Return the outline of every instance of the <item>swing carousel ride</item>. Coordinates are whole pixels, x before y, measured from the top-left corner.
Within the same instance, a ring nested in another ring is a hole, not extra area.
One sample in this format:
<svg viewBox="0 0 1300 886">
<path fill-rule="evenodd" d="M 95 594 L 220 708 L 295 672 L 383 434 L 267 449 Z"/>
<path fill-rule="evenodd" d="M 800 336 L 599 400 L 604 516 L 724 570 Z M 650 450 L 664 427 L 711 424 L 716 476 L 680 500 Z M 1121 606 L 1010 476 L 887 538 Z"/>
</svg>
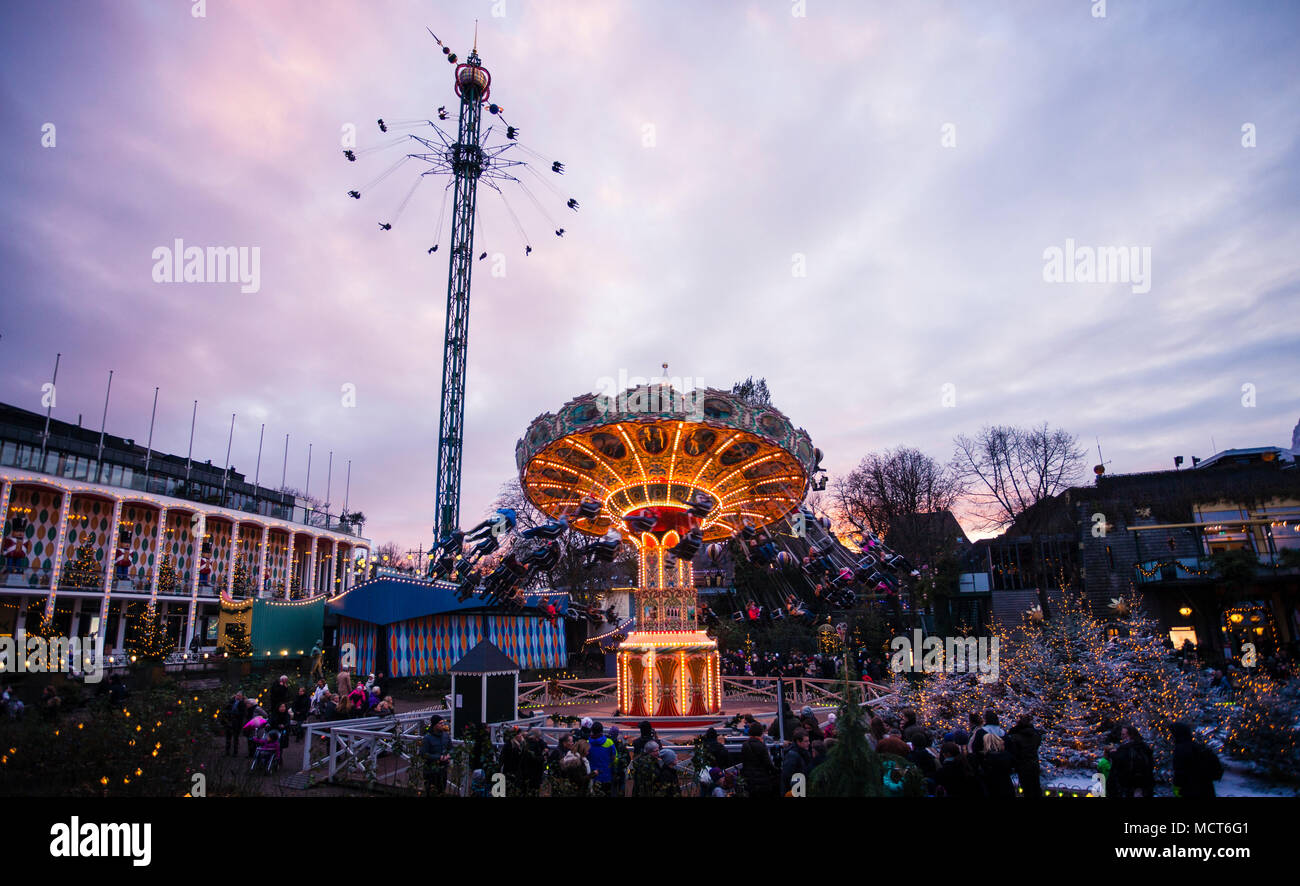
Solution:
<svg viewBox="0 0 1300 886">
<path fill-rule="evenodd" d="M 850 606 L 856 570 L 834 563 L 835 548 L 847 553 L 830 534 L 828 525 L 800 507 L 809 488 L 821 488 L 821 455 L 805 432 L 772 406 L 750 404 L 733 393 L 709 389 L 686 395 L 663 386 L 644 386 L 612 400 L 588 393 L 533 421 L 515 448 L 522 488 L 529 501 L 557 524 L 596 539 L 580 550 L 598 559 L 611 560 L 624 543 L 636 549 L 638 578 L 633 597 L 631 629 L 617 646 L 617 708 L 630 717 L 696 716 L 719 712 L 721 704 L 718 644 L 699 624 L 716 624 L 717 616 L 698 602 L 693 562 L 702 547 L 711 563 L 723 558 L 723 543 L 735 539 L 743 556 L 777 573 L 801 564 L 807 574 L 831 573 L 815 592 Z M 779 544 L 767 528 L 788 520 L 799 538 L 821 534 L 801 559 Z M 800 595 L 792 593 L 783 606 L 770 607 L 774 617 L 807 614 Z M 762 608 L 753 603 L 736 613 L 737 620 L 762 618 Z M 877 566 L 880 559 L 864 552 L 857 567 Z M 696 407 L 686 416 L 680 407 L 693 401 Z M 885 580 L 873 567 L 869 574 Z"/>
</svg>

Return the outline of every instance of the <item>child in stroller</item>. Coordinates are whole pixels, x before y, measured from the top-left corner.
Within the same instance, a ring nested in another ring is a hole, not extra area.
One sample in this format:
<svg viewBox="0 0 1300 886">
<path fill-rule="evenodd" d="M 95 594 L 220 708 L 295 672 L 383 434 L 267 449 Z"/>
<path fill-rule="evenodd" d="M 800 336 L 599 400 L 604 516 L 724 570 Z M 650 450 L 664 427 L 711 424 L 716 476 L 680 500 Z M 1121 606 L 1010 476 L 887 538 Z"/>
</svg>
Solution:
<svg viewBox="0 0 1300 886">
<path fill-rule="evenodd" d="M 281 730 L 273 728 L 268 728 L 265 721 L 255 726 L 253 742 L 255 750 L 250 769 L 250 773 L 259 769 L 270 775 L 280 767 L 282 761 Z"/>
</svg>

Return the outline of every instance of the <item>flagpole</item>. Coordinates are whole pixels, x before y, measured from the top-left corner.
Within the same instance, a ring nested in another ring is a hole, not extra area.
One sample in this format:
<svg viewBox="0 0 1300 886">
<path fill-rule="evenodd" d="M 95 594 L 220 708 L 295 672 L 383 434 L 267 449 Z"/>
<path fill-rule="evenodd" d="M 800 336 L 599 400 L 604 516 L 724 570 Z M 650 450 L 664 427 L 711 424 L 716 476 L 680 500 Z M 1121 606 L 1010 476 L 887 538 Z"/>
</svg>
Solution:
<svg viewBox="0 0 1300 886">
<path fill-rule="evenodd" d="M 146 449 L 146 461 L 144 471 L 144 477 L 145 481 L 144 486 L 146 492 L 148 489 L 148 478 L 151 460 L 152 450 L 151 448 L 156 416 L 156 409 L 159 389 L 156 385 L 151 416 L 151 420 L 150 427 Z"/>
<path fill-rule="evenodd" d="M 47 405 L 47 410 L 44 429 L 42 436 L 41 456 L 39 468 L 42 472 L 44 468 L 46 450 L 49 434 L 50 415 L 57 396 L 57 375 L 62 352 L 56 354 L 56 362 L 51 383 L 51 388 L 49 401 Z"/>
<path fill-rule="evenodd" d="M 262 450 L 265 426 L 263 422 L 259 434 L 259 444 L 255 474 L 254 486 L 257 487 L 260 479 L 260 462 L 262 454 Z"/>
<path fill-rule="evenodd" d="M 189 484 L 192 462 L 192 450 L 197 410 L 197 400 L 195 400 L 193 405 L 191 429 L 187 454 L 186 471 L 186 494 L 189 495 Z"/>
<path fill-rule="evenodd" d="M 106 425 L 106 420 L 109 403 L 109 399 L 111 392 L 111 384 L 113 376 L 113 370 L 110 370 L 102 419 L 97 454 L 97 471 L 102 477 L 102 454 L 103 450 Z"/>
<path fill-rule="evenodd" d="M 231 424 L 228 439 L 228 444 L 225 462 L 225 466 L 223 469 L 223 480 L 221 496 L 221 506 L 225 507 L 225 495 L 229 470 L 230 453 L 233 440 L 233 431 L 235 423 L 236 414 L 232 413 Z"/>
</svg>

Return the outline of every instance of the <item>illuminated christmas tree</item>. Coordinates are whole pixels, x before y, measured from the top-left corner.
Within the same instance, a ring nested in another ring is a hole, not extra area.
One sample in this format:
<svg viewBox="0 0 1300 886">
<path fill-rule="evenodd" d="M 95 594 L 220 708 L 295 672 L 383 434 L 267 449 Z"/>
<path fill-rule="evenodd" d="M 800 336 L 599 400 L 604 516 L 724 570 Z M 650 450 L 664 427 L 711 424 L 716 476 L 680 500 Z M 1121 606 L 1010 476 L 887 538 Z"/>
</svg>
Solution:
<svg viewBox="0 0 1300 886">
<path fill-rule="evenodd" d="M 158 571 L 158 593 L 167 594 L 173 593 L 176 589 L 178 584 L 178 576 L 171 555 L 166 555 L 163 559 Z"/>
<path fill-rule="evenodd" d="M 1141 597 L 1134 593 L 1111 601 L 1116 635 L 1107 642 L 1100 656 L 1100 664 L 1106 681 L 1117 688 L 1105 712 L 1113 722 L 1136 727 L 1155 752 L 1157 770 L 1163 770 L 1166 777 L 1170 775 L 1172 749 L 1170 727 L 1173 722 L 1184 721 L 1194 726 L 1200 718 L 1206 700 L 1193 674 L 1184 672 L 1173 650 L 1166 644 L 1159 624 L 1143 611 Z"/>
<path fill-rule="evenodd" d="M 248 626 L 245 620 L 241 617 L 237 617 L 237 620 L 226 625 L 226 650 L 228 655 L 233 658 L 250 657 L 253 652 Z"/>
<path fill-rule="evenodd" d="M 1233 701 L 1223 732 L 1224 745 L 1231 756 L 1254 764 L 1272 780 L 1300 781 L 1300 680 L 1276 680 L 1258 667 L 1237 678 L 1237 686 L 1229 693 Z"/>
<path fill-rule="evenodd" d="M 247 568 L 243 557 L 240 557 L 235 564 L 233 578 L 233 594 L 238 597 L 248 596 L 251 590 Z"/>
<path fill-rule="evenodd" d="M 142 616 L 134 621 L 132 634 L 127 644 L 128 651 L 141 661 L 152 663 L 161 662 L 176 648 L 165 627 L 162 617 L 155 604 L 151 602 L 146 608 Z"/>
<path fill-rule="evenodd" d="M 94 588 L 102 584 L 103 578 L 96 558 L 92 539 L 87 537 L 78 548 L 74 558 L 66 563 L 62 575 L 62 585 L 80 588 Z"/>
</svg>

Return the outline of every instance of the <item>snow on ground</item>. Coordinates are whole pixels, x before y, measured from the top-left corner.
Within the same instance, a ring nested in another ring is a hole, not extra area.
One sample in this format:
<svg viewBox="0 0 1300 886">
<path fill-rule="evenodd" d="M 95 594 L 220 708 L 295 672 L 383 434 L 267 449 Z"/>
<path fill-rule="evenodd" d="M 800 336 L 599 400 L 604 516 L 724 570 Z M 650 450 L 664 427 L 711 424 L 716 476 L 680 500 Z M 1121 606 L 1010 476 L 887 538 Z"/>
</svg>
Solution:
<svg viewBox="0 0 1300 886">
<path fill-rule="evenodd" d="M 1222 797 L 1300 797 L 1300 785 L 1278 784 L 1263 773 L 1257 771 L 1253 765 L 1221 757 L 1225 771 L 1224 777 L 1216 784 L 1216 795 Z M 1043 779 L 1043 788 L 1061 787 L 1086 790 L 1090 788 L 1094 772 L 1081 769 L 1058 770 L 1049 777 Z M 1167 785 L 1157 785 L 1156 797 L 1172 796 L 1172 789 Z"/>
</svg>

